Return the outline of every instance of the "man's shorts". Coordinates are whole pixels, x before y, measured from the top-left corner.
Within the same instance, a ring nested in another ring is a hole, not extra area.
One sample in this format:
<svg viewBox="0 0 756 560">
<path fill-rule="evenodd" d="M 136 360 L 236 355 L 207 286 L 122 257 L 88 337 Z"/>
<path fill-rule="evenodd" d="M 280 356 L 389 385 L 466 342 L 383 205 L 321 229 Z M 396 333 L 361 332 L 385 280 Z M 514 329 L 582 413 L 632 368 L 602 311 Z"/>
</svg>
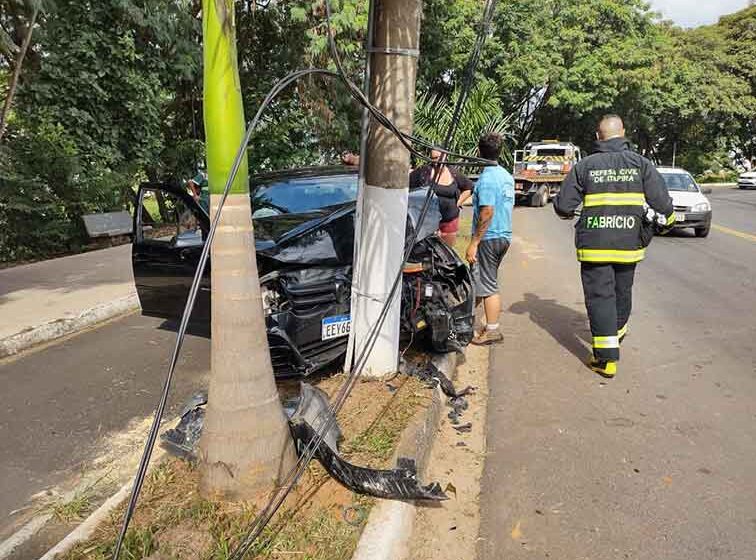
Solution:
<svg viewBox="0 0 756 560">
<path fill-rule="evenodd" d="M 500 265 L 510 246 L 510 242 L 505 238 L 482 240 L 478 249 L 477 261 L 472 268 L 472 272 L 476 298 L 489 297 L 498 293 L 499 288 L 498 283 L 498 270 Z"/>
</svg>

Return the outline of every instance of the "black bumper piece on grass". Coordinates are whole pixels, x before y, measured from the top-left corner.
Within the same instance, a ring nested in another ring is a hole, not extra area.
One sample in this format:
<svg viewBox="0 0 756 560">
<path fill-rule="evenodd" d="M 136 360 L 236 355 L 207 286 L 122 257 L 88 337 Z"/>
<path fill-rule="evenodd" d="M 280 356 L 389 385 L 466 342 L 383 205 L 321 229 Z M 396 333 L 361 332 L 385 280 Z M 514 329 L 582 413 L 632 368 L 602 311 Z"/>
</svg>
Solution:
<svg viewBox="0 0 756 560">
<path fill-rule="evenodd" d="M 442 501 L 449 499 L 437 482 L 422 486 L 418 480 L 415 460 L 400 458 L 395 469 L 389 470 L 371 469 L 350 464 L 338 455 L 338 441 L 342 435 L 335 421 L 317 448 L 314 456 L 334 479 L 356 493 L 385 499 Z M 301 383 L 300 396 L 284 406 L 298 453 L 302 453 L 316 437 L 318 430 L 331 415 L 327 397 L 324 392 L 306 383 Z M 162 446 L 173 454 L 191 461 L 196 461 L 198 445 L 204 423 L 205 406 L 207 402 L 207 395 L 199 394 L 193 397 L 184 408 L 178 425 L 161 435 Z"/>
<path fill-rule="evenodd" d="M 396 468 L 391 470 L 380 470 L 361 467 L 348 463 L 324 442 L 321 442 L 314 455 L 332 478 L 356 493 L 384 499 L 442 501 L 448 498 L 437 481 L 423 487 L 418 481 L 415 460 L 403 458 L 398 459 Z M 305 449 L 316 436 L 316 431 L 305 421 L 292 424 L 291 429 L 299 452 Z"/>
</svg>

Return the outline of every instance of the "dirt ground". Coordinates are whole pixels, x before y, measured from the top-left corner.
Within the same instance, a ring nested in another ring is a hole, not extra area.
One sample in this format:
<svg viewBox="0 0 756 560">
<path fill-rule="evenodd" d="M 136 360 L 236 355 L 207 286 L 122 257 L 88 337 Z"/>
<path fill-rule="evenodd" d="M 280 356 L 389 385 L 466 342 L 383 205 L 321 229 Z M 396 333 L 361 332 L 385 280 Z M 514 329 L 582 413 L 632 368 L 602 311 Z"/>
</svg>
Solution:
<svg viewBox="0 0 756 560">
<path fill-rule="evenodd" d="M 460 426 L 471 422 L 472 426 L 470 433 L 459 433 L 445 415 L 432 449 L 429 470 L 425 477 L 429 480 L 439 480 L 451 499 L 436 507 L 418 507 L 412 546 L 409 558 L 413 560 L 465 560 L 474 557 L 479 532 L 480 516 L 479 506 L 480 484 L 486 448 L 485 436 L 489 349 L 471 346 L 466 350 L 466 363 L 458 368 L 457 387 L 473 386 L 479 389 L 468 398 L 469 407 L 460 419 Z"/>
</svg>

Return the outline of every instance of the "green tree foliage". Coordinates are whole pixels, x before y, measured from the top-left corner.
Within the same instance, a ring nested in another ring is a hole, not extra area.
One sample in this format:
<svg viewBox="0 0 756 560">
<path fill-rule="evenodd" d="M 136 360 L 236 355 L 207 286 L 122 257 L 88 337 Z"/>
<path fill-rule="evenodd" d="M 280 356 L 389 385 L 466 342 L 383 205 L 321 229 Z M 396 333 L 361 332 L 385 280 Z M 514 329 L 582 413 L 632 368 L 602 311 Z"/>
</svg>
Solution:
<svg viewBox="0 0 756 560">
<path fill-rule="evenodd" d="M 451 151 L 470 156 L 477 156 L 478 139 L 485 133 L 495 132 L 503 135 L 508 133 L 513 120 L 511 115 L 504 115 L 499 100 L 500 94 L 497 86 L 491 82 L 479 82 L 470 93 L 458 125 L 454 141 L 449 147 Z M 439 145 L 444 142 L 461 90 L 456 87 L 450 97 L 429 92 L 418 97 L 415 113 L 415 130 L 418 135 Z M 508 154 L 503 154 L 505 162 Z"/>
<path fill-rule="evenodd" d="M 590 149 L 596 119 L 608 111 L 624 115 L 632 138 L 647 155 L 663 163 L 669 163 L 676 148 L 679 162 L 696 172 L 732 165 L 731 154 L 741 151 L 744 157 L 753 157 L 756 108 L 753 81 L 756 52 L 756 28 L 753 7 L 726 17 L 717 25 L 686 31 L 656 20 L 644 1 L 588 0 L 514 0 L 499 4 L 492 36 L 488 39 L 477 77 L 497 83 L 502 114 L 512 116 L 518 145 L 535 138 L 557 137 L 572 140 Z M 480 3 L 460 0 L 449 2 L 430 0 L 426 4 L 422 43 L 421 84 L 425 89 L 449 97 L 461 73 L 471 42 L 471 22 L 479 19 Z"/>
<path fill-rule="evenodd" d="M 26 32 L 30 5 L 43 6 L 22 71 L 0 165 L 0 260 L 74 249 L 83 242 L 80 214 L 128 206 L 135 185 L 142 179 L 179 181 L 193 175 L 203 156 L 200 2 L 191 0 L 0 0 L 0 93 L 4 96 L 16 51 Z M 463 151 L 473 150 L 480 129 L 503 127 L 513 134 L 512 148 L 536 138 L 557 137 L 591 148 L 595 120 L 605 112 L 623 114 L 631 136 L 642 151 L 659 162 L 670 163 L 675 150 L 678 162 L 697 174 L 708 170 L 727 173 L 736 158 L 756 158 L 756 6 L 722 18 L 718 24 L 686 31 L 658 19 L 643 0 L 511 0 L 500 2 L 476 74 L 477 89 L 456 144 Z M 360 111 L 338 82 L 314 77 L 290 88 L 274 103 L 248 151 L 251 172 L 333 161 L 341 151 L 358 149 Z M 246 114 L 251 116 L 272 84 L 291 70 L 334 65 L 329 56 L 323 0 L 235 1 L 241 82 Z M 436 140 L 458 90 L 484 4 L 478 0 L 425 0 L 418 75 L 418 131 Z M 348 74 L 361 84 L 368 0 L 331 0 L 336 37 Z"/>
<path fill-rule="evenodd" d="M 37 32 L 16 101 L 0 183 L 0 229 L 5 230 L 12 224 L 21 225 L 0 244 L 0 259 L 14 259 L 75 249 L 85 241 L 81 220 L 82 214 L 128 207 L 139 180 L 174 178 L 180 173 L 189 173 L 202 146 L 192 137 L 191 116 L 186 112 L 199 109 L 190 102 L 199 67 L 199 27 L 186 0 L 103 0 L 93 1 L 56 0 Z"/>
</svg>

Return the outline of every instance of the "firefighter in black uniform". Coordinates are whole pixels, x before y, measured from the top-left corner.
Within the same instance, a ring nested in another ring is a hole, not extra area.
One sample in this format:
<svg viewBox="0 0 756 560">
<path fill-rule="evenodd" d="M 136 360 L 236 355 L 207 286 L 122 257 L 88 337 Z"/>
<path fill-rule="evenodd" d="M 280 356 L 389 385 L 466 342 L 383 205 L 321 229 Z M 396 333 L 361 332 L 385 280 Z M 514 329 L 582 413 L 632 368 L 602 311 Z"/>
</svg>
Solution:
<svg viewBox="0 0 756 560">
<path fill-rule="evenodd" d="M 593 356 L 589 364 L 592 370 L 607 378 L 616 375 L 620 352 L 620 344 L 626 334 L 632 303 L 632 290 L 636 264 L 642 260 L 655 231 L 670 228 L 674 223 L 673 204 L 663 179 L 651 162 L 634 151 L 626 138 L 622 119 L 614 114 L 602 118 L 598 126 L 596 152 L 575 165 L 563 183 L 554 203 L 555 210 L 560 217 L 570 220 L 582 203 L 583 208 L 576 226 L 577 257 L 580 262 L 585 300 L 593 337 Z"/>
</svg>

